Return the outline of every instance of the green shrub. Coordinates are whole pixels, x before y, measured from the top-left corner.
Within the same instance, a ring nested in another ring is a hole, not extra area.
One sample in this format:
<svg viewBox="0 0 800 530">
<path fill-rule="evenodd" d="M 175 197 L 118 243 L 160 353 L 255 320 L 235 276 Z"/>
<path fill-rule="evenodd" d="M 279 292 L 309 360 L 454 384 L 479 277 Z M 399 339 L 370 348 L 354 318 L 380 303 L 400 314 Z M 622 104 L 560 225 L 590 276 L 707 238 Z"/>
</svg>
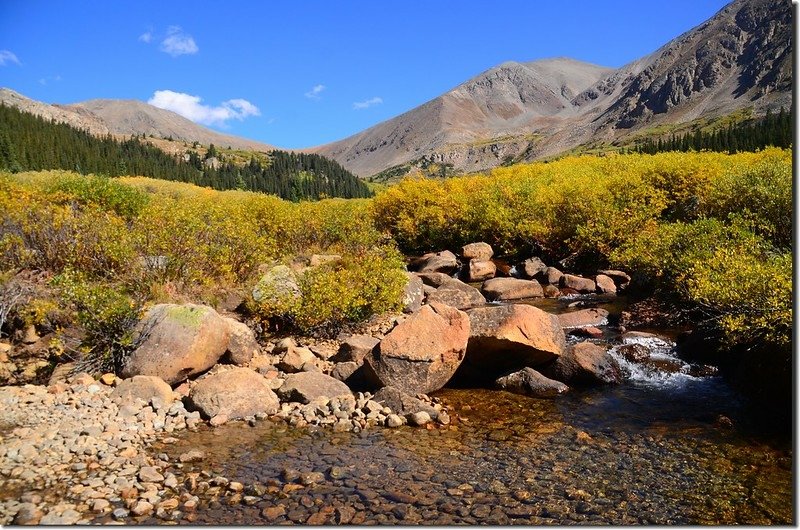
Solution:
<svg viewBox="0 0 800 530">
<path fill-rule="evenodd" d="M 141 301 L 135 299 L 117 285 L 92 281 L 83 273 L 67 270 L 53 279 L 53 285 L 58 288 L 64 302 L 72 305 L 76 309 L 78 322 L 87 333 L 78 353 L 78 365 L 75 371 L 87 371 L 91 373 L 115 372 L 119 370 L 127 357 L 136 347 L 133 330 L 137 323 L 142 305 Z"/>
</svg>

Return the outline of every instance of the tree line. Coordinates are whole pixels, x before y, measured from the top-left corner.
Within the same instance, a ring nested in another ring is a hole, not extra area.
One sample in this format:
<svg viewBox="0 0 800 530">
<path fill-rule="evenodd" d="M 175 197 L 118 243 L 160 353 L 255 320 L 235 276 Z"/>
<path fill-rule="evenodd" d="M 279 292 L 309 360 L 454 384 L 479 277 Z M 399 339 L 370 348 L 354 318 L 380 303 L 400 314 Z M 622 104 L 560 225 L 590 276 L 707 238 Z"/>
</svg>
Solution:
<svg viewBox="0 0 800 530">
<path fill-rule="evenodd" d="M 746 122 L 732 123 L 723 128 L 719 128 L 709 132 L 698 130 L 680 135 L 674 134 L 668 138 L 655 140 L 650 138 L 636 144 L 635 148 L 623 149 L 623 151 L 650 154 L 671 151 L 698 151 L 705 150 L 719 152 L 733 153 L 759 150 L 769 146 L 787 148 L 792 145 L 792 121 L 791 114 L 781 107 L 780 112 L 776 115 L 768 111 L 764 118 L 760 120 Z"/>
<path fill-rule="evenodd" d="M 269 153 L 269 163 L 260 162 L 253 157 L 248 164 L 238 165 L 226 160 L 212 165 L 192 150 L 185 156 L 172 156 L 136 137 L 120 140 L 111 136 L 99 137 L 66 124 L 46 119 L 0 103 L 0 168 L 12 172 L 35 170 L 61 169 L 113 177 L 132 175 L 190 183 L 219 190 L 238 189 L 274 194 L 292 201 L 330 197 L 354 198 L 371 196 L 371 192 L 361 180 L 334 161 L 315 154 L 291 153 L 277 150 Z M 212 146 L 208 151 L 216 155 L 218 150 Z"/>
</svg>

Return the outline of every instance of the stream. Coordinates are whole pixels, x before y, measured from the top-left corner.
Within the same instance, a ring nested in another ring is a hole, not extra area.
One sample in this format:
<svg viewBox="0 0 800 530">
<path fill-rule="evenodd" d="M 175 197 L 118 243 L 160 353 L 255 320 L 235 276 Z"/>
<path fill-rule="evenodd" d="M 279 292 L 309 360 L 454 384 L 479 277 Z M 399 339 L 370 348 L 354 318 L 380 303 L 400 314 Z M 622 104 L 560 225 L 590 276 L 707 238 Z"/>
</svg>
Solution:
<svg viewBox="0 0 800 530">
<path fill-rule="evenodd" d="M 685 371 L 667 372 L 639 369 L 618 356 L 627 378 L 621 385 L 583 390 L 575 389 L 553 400 L 535 399 L 505 392 L 478 388 L 445 388 L 434 394 L 450 407 L 453 423 L 435 428 L 371 428 L 358 433 L 344 433 L 318 428 L 298 429 L 267 421 L 251 427 L 239 422 L 182 434 L 178 443 L 154 447 L 174 457 L 193 448 L 203 451 L 207 458 L 195 470 L 204 469 L 269 493 L 251 507 L 242 502 L 226 503 L 225 498 L 203 500 L 190 521 L 183 519 L 178 523 L 209 524 L 323 523 L 328 524 L 537 524 L 793 524 L 793 461 L 790 426 L 775 424 L 719 377 L 694 377 Z M 662 331 L 663 339 L 653 354 L 681 364 L 671 351 L 670 333 Z M 538 300 L 536 304 L 551 312 L 566 311 L 571 300 Z M 317 471 L 323 479 L 307 487 L 294 486 L 298 475 Z M 615 313 L 625 301 L 603 306 Z M 191 472 L 193 464 L 185 464 L 181 472 Z M 156 524 L 156 519 L 137 522 Z M 605 330 L 610 340 L 614 330 Z"/>
</svg>

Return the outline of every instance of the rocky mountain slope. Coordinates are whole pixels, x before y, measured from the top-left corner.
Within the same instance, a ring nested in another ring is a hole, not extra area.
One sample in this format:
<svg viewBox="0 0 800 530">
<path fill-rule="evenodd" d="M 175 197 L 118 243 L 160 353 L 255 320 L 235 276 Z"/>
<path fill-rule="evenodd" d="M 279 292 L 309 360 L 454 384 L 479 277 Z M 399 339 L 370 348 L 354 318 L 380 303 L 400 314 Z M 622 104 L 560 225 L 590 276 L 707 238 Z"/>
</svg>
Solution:
<svg viewBox="0 0 800 530">
<path fill-rule="evenodd" d="M 524 63 L 510 62 L 497 66 L 417 108 L 343 140 L 312 149 L 333 158 L 358 175 L 369 176 L 393 167 L 399 172 L 432 162 L 451 164 L 456 171 L 479 171 L 513 160 L 528 160 L 552 155 L 592 142 L 618 142 L 656 125 L 683 123 L 700 118 L 719 117 L 747 107 L 762 115 L 769 108 L 790 107 L 792 79 L 791 4 L 788 0 L 735 0 L 703 24 L 682 35 L 651 54 L 615 70 L 561 58 Z"/>
<path fill-rule="evenodd" d="M 158 108 L 138 100 L 122 100 L 98 99 L 70 105 L 51 105 L 33 100 L 6 88 L 0 88 L 0 103 L 16 107 L 24 111 L 71 125 L 97 135 L 110 134 L 121 137 L 129 137 L 133 135 L 152 135 L 156 138 L 171 138 L 188 142 L 196 141 L 207 146 L 212 143 L 218 146 L 259 151 L 272 151 L 275 147 L 259 142 L 217 132 L 197 124 L 171 111 Z"/>
</svg>

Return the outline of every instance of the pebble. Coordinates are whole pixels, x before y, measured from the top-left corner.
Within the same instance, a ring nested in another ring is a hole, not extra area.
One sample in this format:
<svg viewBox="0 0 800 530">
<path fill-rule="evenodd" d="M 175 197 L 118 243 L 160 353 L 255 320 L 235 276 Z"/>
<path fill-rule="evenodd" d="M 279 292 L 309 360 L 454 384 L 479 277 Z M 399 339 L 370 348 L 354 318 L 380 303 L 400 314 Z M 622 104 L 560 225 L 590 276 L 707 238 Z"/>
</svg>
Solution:
<svg viewBox="0 0 800 530">
<path fill-rule="evenodd" d="M 145 515 L 151 513 L 155 507 L 150 502 L 144 501 L 137 501 L 131 509 L 131 513 L 137 516 Z"/>
</svg>

